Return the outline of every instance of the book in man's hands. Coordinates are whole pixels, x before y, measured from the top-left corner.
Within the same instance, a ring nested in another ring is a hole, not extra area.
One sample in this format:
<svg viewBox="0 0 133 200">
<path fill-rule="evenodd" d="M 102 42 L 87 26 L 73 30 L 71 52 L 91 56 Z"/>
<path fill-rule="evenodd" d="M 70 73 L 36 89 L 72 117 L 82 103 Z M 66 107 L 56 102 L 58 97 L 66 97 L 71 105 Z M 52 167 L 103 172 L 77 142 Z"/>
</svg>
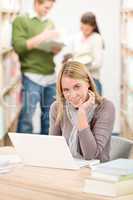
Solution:
<svg viewBox="0 0 133 200">
<path fill-rule="evenodd" d="M 42 43 L 40 43 L 37 47 L 37 49 L 39 49 L 43 51 L 50 52 L 51 52 L 53 48 L 57 48 L 62 49 L 65 45 L 63 42 L 54 40 L 50 40 L 46 41 Z"/>
</svg>

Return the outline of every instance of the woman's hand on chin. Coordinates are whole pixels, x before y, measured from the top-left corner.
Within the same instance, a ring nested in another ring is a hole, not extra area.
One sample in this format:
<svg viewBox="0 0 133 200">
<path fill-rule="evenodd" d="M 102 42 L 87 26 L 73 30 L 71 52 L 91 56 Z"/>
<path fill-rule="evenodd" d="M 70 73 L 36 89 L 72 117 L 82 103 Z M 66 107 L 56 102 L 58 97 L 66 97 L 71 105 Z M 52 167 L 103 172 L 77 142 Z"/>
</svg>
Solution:
<svg viewBox="0 0 133 200">
<path fill-rule="evenodd" d="M 86 111 L 87 108 L 91 108 L 95 103 L 95 94 L 91 91 L 89 89 L 88 96 L 88 97 L 86 101 L 79 106 L 79 111 L 84 111 L 82 110 Z"/>
</svg>

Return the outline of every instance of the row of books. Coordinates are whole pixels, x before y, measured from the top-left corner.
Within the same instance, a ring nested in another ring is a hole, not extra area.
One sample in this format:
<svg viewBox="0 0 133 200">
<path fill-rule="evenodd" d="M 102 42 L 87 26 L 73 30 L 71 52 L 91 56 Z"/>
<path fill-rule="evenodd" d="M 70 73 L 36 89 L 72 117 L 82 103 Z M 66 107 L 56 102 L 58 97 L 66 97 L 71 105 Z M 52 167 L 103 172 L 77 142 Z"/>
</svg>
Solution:
<svg viewBox="0 0 133 200">
<path fill-rule="evenodd" d="M 8 129 L 14 120 L 16 116 L 18 113 L 21 103 L 20 88 L 21 90 L 21 82 L 19 81 L 20 77 L 20 64 L 19 59 L 16 53 L 12 50 L 8 52 L 7 51 L 4 55 L 3 53 L 2 66 L 2 71 L 5 76 L 4 75 L 3 81 L 1 87 L 2 100 L 4 111 L 4 126 L 7 131 Z"/>
<path fill-rule="evenodd" d="M 132 68 L 133 64 L 133 57 L 127 57 L 129 58 L 125 59 L 125 63 L 128 67 L 129 66 L 127 70 L 128 82 L 128 86 L 131 88 L 133 88 L 133 80 L 132 76 L 133 72 L 133 66 Z"/>
<path fill-rule="evenodd" d="M 0 6 L 0 41 L 1 41 L 0 45 L 0 49 L 4 48 L 8 48 L 11 47 L 12 28 L 12 23 L 15 18 L 16 17 L 18 12 L 20 9 L 21 4 L 21 0 L 3 0 L 5 1 L 1 1 Z"/>
<path fill-rule="evenodd" d="M 123 0 L 123 7 L 127 9 L 131 9 L 132 8 L 133 10 L 133 1 L 131 0 Z"/>
<path fill-rule="evenodd" d="M 126 108 L 126 116 L 128 120 L 129 126 L 130 127 L 132 127 L 133 123 L 133 111 L 132 113 L 133 109 L 133 80 L 132 76 L 133 72 L 133 57 L 128 57 L 123 61 L 126 63 L 124 63 L 127 68 L 127 72 L 126 76 L 128 77 L 126 88 L 127 86 L 127 95 L 126 97 L 128 102 Z"/>
<path fill-rule="evenodd" d="M 127 111 L 126 115 L 128 120 L 129 126 L 132 127 L 133 125 L 133 111 L 132 113 L 133 109 L 133 92 L 131 92 L 130 91 L 127 95 L 128 100 Z M 133 91 L 133 87 L 132 90 Z"/>
<path fill-rule="evenodd" d="M 21 0 L 2 0 L 0 4 L 0 11 L 7 10 L 11 10 L 16 11 L 16 12 L 20 10 L 21 2 Z"/>
<path fill-rule="evenodd" d="M 133 49 L 133 40 L 132 36 L 133 30 L 133 18 L 129 18 L 127 22 L 126 20 L 126 25 L 124 20 L 122 23 L 121 28 L 121 35 L 122 41 L 126 41 L 125 44 L 128 48 Z"/>
<path fill-rule="evenodd" d="M 11 24 L 12 20 L 12 16 L 8 15 L 5 15 L 3 18 L 1 15 L 0 24 L 0 38 L 1 42 L 0 45 L 0 49 L 5 48 L 11 47 L 11 43 L 12 31 L 12 22 Z"/>
<path fill-rule="evenodd" d="M 85 192 L 101 195 L 113 197 L 116 197 L 124 195 L 133 194 L 133 160 L 131 159 L 121 159 L 123 158 L 114 160 L 104 163 L 94 166 L 93 167 L 91 170 L 91 174 L 89 178 L 85 180 L 84 191 Z"/>
<path fill-rule="evenodd" d="M 4 123 L 5 121 L 5 126 L 6 130 L 8 130 L 16 118 L 17 118 L 20 111 L 21 101 L 21 96 L 20 91 L 21 87 L 21 83 L 18 83 L 14 88 L 10 94 L 10 95 L 5 96 L 4 99 L 4 111 L 5 119 Z"/>
<path fill-rule="evenodd" d="M 3 69 L 3 74 L 5 74 L 5 76 L 3 82 L 3 90 L 7 87 L 11 85 L 14 80 L 16 80 L 16 78 L 20 76 L 20 64 L 18 56 L 14 51 L 10 51 L 12 52 L 6 53 L 3 57 L 2 63 Z"/>
</svg>

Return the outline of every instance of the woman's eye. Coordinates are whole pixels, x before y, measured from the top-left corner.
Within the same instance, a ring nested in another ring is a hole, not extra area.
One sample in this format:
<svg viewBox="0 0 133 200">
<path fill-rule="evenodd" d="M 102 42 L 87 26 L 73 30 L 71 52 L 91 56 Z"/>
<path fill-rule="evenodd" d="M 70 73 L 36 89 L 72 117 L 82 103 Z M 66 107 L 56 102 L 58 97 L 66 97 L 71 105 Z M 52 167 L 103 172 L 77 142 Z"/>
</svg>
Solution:
<svg viewBox="0 0 133 200">
<path fill-rule="evenodd" d="M 76 90 L 78 90 L 80 87 L 80 85 L 76 85 L 74 88 Z"/>
<path fill-rule="evenodd" d="M 65 89 L 64 87 L 63 92 L 68 92 L 69 91 L 66 87 Z"/>
</svg>

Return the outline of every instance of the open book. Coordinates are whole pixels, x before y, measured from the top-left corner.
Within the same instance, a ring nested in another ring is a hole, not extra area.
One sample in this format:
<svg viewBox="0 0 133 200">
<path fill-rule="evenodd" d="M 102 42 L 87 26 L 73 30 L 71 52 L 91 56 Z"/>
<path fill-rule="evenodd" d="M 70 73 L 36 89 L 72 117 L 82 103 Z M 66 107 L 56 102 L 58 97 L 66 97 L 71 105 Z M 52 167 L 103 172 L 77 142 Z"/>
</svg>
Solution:
<svg viewBox="0 0 133 200">
<path fill-rule="evenodd" d="M 39 49 L 47 52 L 51 52 L 53 48 L 57 48 L 61 49 L 66 45 L 64 43 L 59 41 L 53 40 L 50 40 L 46 41 L 42 43 L 39 45 L 38 45 L 37 49 Z"/>
<path fill-rule="evenodd" d="M 71 60 L 79 62 L 83 64 L 90 64 L 92 61 L 92 57 L 93 56 L 89 55 L 89 53 L 84 53 L 80 54 L 77 54 L 72 57 Z"/>
</svg>

